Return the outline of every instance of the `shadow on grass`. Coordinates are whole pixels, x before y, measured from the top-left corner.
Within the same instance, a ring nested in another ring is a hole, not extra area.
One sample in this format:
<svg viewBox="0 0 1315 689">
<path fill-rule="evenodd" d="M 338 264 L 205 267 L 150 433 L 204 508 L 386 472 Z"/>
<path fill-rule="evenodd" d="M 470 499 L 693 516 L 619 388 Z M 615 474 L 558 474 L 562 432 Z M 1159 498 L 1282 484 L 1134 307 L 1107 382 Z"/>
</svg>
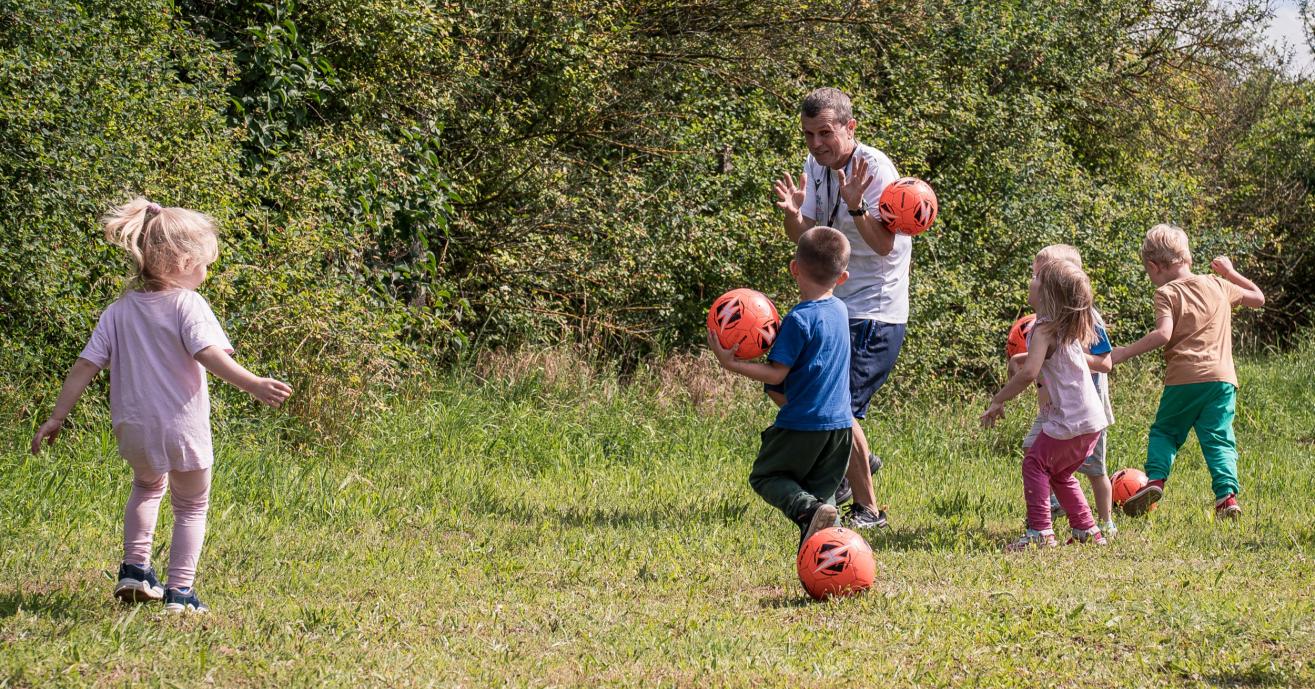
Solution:
<svg viewBox="0 0 1315 689">
<path fill-rule="evenodd" d="M 1255 664 L 1249 667 L 1232 671 L 1207 675 L 1203 678 L 1211 685 L 1219 687 L 1237 687 L 1241 688 L 1256 687 L 1284 687 L 1291 686 L 1291 678 L 1287 673 L 1259 664 Z"/>
<path fill-rule="evenodd" d="M 865 532 L 865 537 L 875 552 L 890 551 L 904 552 L 923 551 L 982 553 L 999 553 L 1006 543 L 1017 538 L 1019 532 L 997 530 L 974 526 L 968 527 L 961 525 L 947 524 L 934 527 L 901 527 L 896 525 L 874 532 Z"/>
<path fill-rule="evenodd" d="M 763 609 L 796 609 L 803 608 L 823 603 L 821 601 L 815 600 L 805 594 L 796 592 L 797 593 L 783 593 L 772 596 L 767 596 L 759 599 L 759 607 Z"/>
<path fill-rule="evenodd" d="M 678 508 L 668 505 L 636 506 L 632 508 L 589 508 L 570 505 L 550 506 L 531 505 L 520 502 L 509 502 L 484 493 L 478 500 L 480 511 L 528 524 L 550 520 L 566 527 L 599 527 L 622 528 L 647 527 L 678 528 L 694 523 L 725 524 L 740 522 L 749 506 L 745 502 L 724 501 Z"/>
<path fill-rule="evenodd" d="M 16 616 L 20 610 L 42 617 L 54 619 L 73 619 L 83 615 L 87 608 L 85 601 L 79 600 L 72 592 L 58 591 L 43 593 L 27 593 L 8 591 L 0 594 L 0 619 Z"/>
</svg>

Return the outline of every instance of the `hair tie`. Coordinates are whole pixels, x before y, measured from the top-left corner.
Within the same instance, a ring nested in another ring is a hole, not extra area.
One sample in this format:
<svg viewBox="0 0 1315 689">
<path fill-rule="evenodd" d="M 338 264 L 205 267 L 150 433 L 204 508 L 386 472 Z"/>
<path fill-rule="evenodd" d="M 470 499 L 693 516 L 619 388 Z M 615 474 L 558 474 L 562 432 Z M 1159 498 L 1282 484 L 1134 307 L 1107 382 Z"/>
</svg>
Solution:
<svg viewBox="0 0 1315 689">
<path fill-rule="evenodd" d="M 152 213 L 158 214 L 162 211 L 162 207 L 156 203 L 152 202 L 148 202 L 146 206 L 146 210 Z"/>
</svg>

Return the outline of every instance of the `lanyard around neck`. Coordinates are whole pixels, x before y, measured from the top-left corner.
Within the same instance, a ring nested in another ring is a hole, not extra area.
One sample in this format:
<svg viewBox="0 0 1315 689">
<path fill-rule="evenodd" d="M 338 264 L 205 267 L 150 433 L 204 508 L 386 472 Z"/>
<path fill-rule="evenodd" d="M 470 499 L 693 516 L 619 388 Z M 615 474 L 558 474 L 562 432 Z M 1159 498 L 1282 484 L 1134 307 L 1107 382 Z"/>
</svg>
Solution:
<svg viewBox="0 0 1315 689">
<path fill-rule="evenodd" d="M 827 171 L 826 184 L 827 190 L 826 192 L 830 208 L 829 218 L 826 225 L 830 227 L 835 227 L 835 221 L 838 214 L 838 210 L 840 201 L 840 193 L 839 184 L 837 180 L 834 197 L 831 188 L 835 171 L 825 166 L 822 167 Z M 855 157 L 858 153 L 857 142 L 855 142 L 855 147 L 844 167 L 844 171 L 849 175 Z"/>
</svg>

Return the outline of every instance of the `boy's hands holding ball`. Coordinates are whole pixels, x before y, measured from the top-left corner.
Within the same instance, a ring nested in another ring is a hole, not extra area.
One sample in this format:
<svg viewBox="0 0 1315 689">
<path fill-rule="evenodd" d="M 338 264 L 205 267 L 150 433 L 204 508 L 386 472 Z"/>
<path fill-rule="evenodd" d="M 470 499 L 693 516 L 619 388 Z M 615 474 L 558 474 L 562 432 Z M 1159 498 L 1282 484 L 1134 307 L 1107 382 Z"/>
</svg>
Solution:
<svg viewBox="0 0 1315 689">
<path fill-rule="evenodd" d="M 740 343 L 736 343 L 733 347 L 729 348 L 722 346 L 717 335 L 710 328 L 708 331 L 708 344 L 718 361 L 719 365 L 730 371 L 730 364 L 734 359 L 736 353 L 740 347 Z"/>
</svg>

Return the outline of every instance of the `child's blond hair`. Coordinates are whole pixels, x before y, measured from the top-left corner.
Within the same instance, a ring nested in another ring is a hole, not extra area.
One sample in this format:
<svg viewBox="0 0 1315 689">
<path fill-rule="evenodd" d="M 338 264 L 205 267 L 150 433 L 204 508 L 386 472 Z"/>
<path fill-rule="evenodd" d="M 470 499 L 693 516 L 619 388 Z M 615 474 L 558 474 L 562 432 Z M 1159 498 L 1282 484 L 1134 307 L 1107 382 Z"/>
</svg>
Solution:
<svg viewBox="0 0 1315 689">
<path fill-rule="evenodd" d="M 1055 260 L 1041 264 L 1037 271 L 1038 289 L 1037 314 L 1047 320 L 1037 327 L 1046 327 L 1058 346 L 1064 346 L 1074 341 L 1084 345 L 1093 341 L 1095 336 L 1095 322 L 1093 314 L 1093 296 L 1089 278 L 1081 268 L 1066 260 Z"/>
<path fill-rule="evenodd" d="M 1053 244 L 1045 247 L 1038 252 L 1034 260 L 1034 264 L 1038 267 L 1052 261 L 1069 261 L 1081 269 L 1083 266 L 1082 259 L 1078 250 L 1073 246 L 1066 244 Z"/>
<path fill-rule="evenodd" d="M 135 271 L 129 287 L 157 290 L 169 287 L 165 276 L 188 270 L 198 264 L 209 264 L 218 257 L 217 235 L 213 219 L 208 215 L 184 208 L 162 207 L 141 196 L 112 210 L 102 218 L 107 241 L 126 250 L 134 265 Z"/>
<path fill-rule="evenodd" d="M 1191 255 L 1187 236 L 1183 230 L 1173 225 L 1167 224 L 1158 224 L 1148 231 L 1141 249 L 1141 259 L 1166 267 L 1181 263 L 1191 263 Z"/>
</svg>

